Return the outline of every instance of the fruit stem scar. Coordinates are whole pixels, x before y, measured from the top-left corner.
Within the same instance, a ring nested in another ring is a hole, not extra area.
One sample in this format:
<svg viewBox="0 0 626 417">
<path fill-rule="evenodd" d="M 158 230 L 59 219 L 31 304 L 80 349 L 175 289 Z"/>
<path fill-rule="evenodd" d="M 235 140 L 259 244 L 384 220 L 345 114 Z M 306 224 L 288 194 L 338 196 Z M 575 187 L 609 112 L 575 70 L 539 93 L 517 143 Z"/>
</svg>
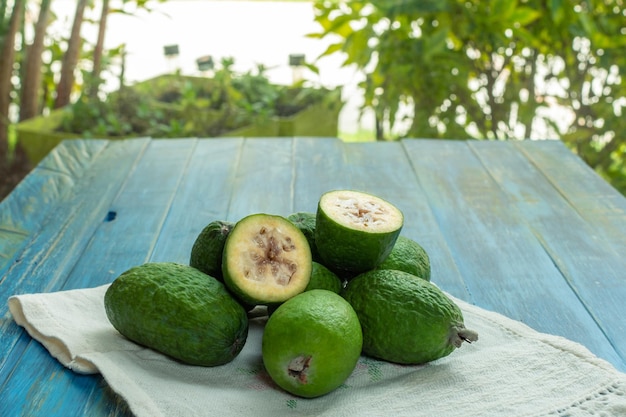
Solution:
<svg viewBox="0 0 626 417">
<path fill-rule="evenodd" d="M 289 364 L 287 369 L 289 376 L 293 377 L 298 380 L 301 384 L 307 384 L 307 371 L 309 367 L 312 356 L 299 356 L 293 359 Z"/>
<path fill-rule="evenodd" d="M 451 339 L 451 343 L 457 348 L 461 346 L 464 341 L 470 344 L 478 340 L 478 335 L 475 331 L 468 329 L 461 325 L 453 327 L 453 334 Z"/>
</svg>

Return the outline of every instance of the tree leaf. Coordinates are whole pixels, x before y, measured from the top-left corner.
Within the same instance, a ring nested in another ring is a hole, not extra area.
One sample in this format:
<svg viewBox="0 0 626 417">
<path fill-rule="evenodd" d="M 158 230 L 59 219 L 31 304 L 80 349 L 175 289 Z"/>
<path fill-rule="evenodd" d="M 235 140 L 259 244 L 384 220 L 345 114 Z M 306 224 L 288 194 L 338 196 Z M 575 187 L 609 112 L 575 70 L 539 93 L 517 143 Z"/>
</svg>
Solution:
<svg viewBox="0 0 626 417">
<path fill-rule="evenodd" d="M 448 11 L 450 6 L 450 2 L 438 0 L 371 0 L 370 3 L 380 10 L 392 15 L 399 14 L 424 14 Z"/>
<path fill-rule="evenodd" d="M 309 63 L 304 63 L 304 66 L 314 73 L 319 75 L 320 72 L 319 67 L 316 66 L 316 65 Z"/>
<path fill-rule="evenodd" d="M 564 8 L 562 4 L 564 0 L 551 0 L 547 2 L 547 4 L 550 11 L 552 22 L 558 25 L 562 22 L 565 16 Z"/>
<path fill-rule="evenodd" d="M 510 19 L 514 12 L 518 4 L 517 0 L 490 0 L 489 3 L 491 11 L 491 19 L 499 21 L 505 21 Z"/>
<path fill-rule="evenodd" d="M 321 39 L 325 37 L 327 35 L 323 33 L 307 33 L 309 34 L 305 34 L 305 37 L 313 39 Z"/>
<path fill-rule="evenodd" d="M 540 11 L 532 9 L 528 7 L 520 7 L 515 9 L 511 16 L 511 18 L 514 22 L 518 23 L 522 26 L 525 26 L 536 21 L 537 19 L 541 17 L 542 13 Z"/>
<path fill-rule="evenodd" d="M 327 49 L 318 56 L 318 59 L 324 56 L 327 56 L 339 51 L 343 50 L 344 44 L 344 42 L 337 42 L 339 43 L 335 43 L 328 46 Z"/>
<path fill-rule="evenodd" d="M 448 29 L 446 28 L 441 28 L 429 34 L 424 43 L 424 51 L 423 53 L 424 59 L 430 59 L 435 55 L 445 51 L 447 49 Z"/>
</svg>

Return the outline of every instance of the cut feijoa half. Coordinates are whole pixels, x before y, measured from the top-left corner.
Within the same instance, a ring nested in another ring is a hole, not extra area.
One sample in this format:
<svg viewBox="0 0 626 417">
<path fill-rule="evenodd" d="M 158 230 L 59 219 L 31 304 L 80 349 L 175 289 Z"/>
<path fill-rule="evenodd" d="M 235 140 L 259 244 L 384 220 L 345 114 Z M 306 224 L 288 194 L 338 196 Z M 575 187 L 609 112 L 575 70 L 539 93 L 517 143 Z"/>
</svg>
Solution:
<svg viewBox="0 0 626 417">
<path fill-rule="evenodd" d="M 222 270 L 225 284 L 240 301 L 251 305 L 281 303 L 304 291 L 310 280 L 312 259 L 309 245 L 305 236 L 295 225 L 281 216 L 260 213 L 248 216 L 238 221 L 229 234 L 224 247 L 222 262 Z"/>
<path fill-rule="evenodd" d="M 340 274 L 344 272 L 351 274 L 363 272 L 373 269 L 383 262 L 390 253 L 401 231 L 403 224 L 403 213 L 391 203 L 371 194 L 350 190 L 335 190 L 323 194 L 319 201 L 316 216 L 315 239 L 317 250 L 324 265 Z"/>
</svg>

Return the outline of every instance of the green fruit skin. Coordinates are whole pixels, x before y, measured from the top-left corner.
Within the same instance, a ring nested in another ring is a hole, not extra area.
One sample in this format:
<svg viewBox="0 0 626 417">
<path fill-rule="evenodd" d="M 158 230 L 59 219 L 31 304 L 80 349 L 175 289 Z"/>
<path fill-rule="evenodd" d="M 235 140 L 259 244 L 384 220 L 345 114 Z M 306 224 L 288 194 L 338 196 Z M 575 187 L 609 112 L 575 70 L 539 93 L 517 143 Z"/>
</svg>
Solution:
<svg viewBox="0 0 626 417">
<path fill-rule="evenodd" d="M 343 287 L 343 281 L 333 272 L 320 263 L 313 261 L 312 266 L 311 277 L 309 283 L 305 289 L 306 292 L 315 289 L 325 289 L 333 292 L 339 294 Z"/>
<path fill-rule="evenodd" d="M 328 290 L 315 289 L 298 295 L 282 304 L 267 321 L 262 340 L 262 353 L 264 365 L 272 380 L 284 390 L 298 396 L 312 398 L 324 395 L 339 387 L 352 373 L 360 356 L 363 341 L 361 327 L 353 308 L 340 296 Z M 304 376 L 288 372 L 290 365 L 294 359 L 300 357 L 311 357 Z"/>
<path fill-rule="evenodd" d="M 313 261 L 319 262 L 321 258 L 317 250 L 315 239 L 316 217 L 316 213 L 304 212 L 298 212 L 290 215 L 286 218 L 302 231 L 308 242 L 310 247 Z"/>
<path fill-rule="evenodd" d="M 430 282 L 431 272 L 430 259 L 425 249 L 415 241 L 404 236 L 399 236 L 391 252 L 388 256 L 376 269 L 390 269 L 403 271 L 419 277 Z"/>
<path fill-rule="evenodd" d="M 223 250 L 227 237 L 234 226 L 234 223 L 225 221 L 218 220 L 210 223 L 205 227 L 197 237 L 192 247 L 190 258 L 189 265 L 223 282 L 222 268 L 221 267 Z"/>
<path fill-rule="evenodd" d="M 464 328 L 462 313 L 458 306 L 437 287 L 431 283 L 413 275 L 401 271 L 389 270 L 375 270 L 361 274 L 348 282 L 342 294 L 355 310 L 359 318 L 363 332 L 363 353 L 369 356 L 387 361 L 403 364 L 422 364 L 448 355 L 456 348 L 451 342 L 451 336 L 456 334 L 457 329 Z"/>
<path fill-rule="evenodd" d="M 317 249 L 324 265 L 341 276 L 349 278 L 353 275 L 373 269 L 380 265 L 391 252 L 396 241 L 401 231 L 401 227 L 392 232 L 380 233 L 374 233 L 351 229 L 337 223 L 327 215 L 318 204 L 316 219 L 315 238 Z"/>
<path fill-rule="evenodd" d="M 139 344 L 153 349 L 180 361 L 192 365 L 211 366 L 221 365 L 230 362 L 239 354 L 245 343 L 248 332 L 248 321 L 246 311 L 228 292 L 222 283 L 190 266 L 166 262 L 164 263 L 149 263 L 131 268 L 116 278 L 107 290 L 104 299 L 105 310 L 110 323 L 125 337 Z"/>
<path fill-rule="evenodd" d="M 324 289 L 339 294 L 343 288 L 343 281 L 334 273 L 320 263 L 313 261 L 310 281 L 304 291 L 310 291 L 316 289 Z M 270 317 L 273 313 L 282 303 L 276 303 L 267 305 L 268 314 Z"/>
</svg>

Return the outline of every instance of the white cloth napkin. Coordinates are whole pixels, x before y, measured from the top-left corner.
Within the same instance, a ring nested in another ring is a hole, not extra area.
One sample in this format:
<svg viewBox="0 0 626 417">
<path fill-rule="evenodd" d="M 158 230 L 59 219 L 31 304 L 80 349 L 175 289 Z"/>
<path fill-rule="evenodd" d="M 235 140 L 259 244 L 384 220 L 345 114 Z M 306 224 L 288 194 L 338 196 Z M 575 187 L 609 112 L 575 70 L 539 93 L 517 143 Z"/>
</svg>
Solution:
<svg viewBox="0 0 626 417">
<path fill-rule="evenodd" d="M 314 399 L 304 399 L 287 394 L 275 386 L 263 368 L 261 354 L 263 320 L 251 320 L 248 340 L 243 350 L 235 360 L 223 366 L 208 368 L 183 365 L 149 349 L 143 348 L 125 339 L 108 322 L 102 301 L 107 286 L 95 288 L 40 294 L 17 295 L 9 298 L 9 307 L 15 321 L 46 347 L 51 354 L 72 371 L 83 373 L 101 373 L 112 389 L 125 399 L 133 413 L 140 417 L 238 416 L 249 415 L 278 417 L 284 415 L 328 416 L 469 416 L 485 417 L 558 416 L 626 416 L 626 375 L 592 354 L 583 346 L 563 338 L 536 332 L 523 324 L 455 299 L 464 313 L 466 325 L 480 334 L 479 342 L 466 344 L 447 357 L 423 366 L 402 366 L 362 357 L 353 373 L 343 386 L 327 395 Z"/>
</svg>

